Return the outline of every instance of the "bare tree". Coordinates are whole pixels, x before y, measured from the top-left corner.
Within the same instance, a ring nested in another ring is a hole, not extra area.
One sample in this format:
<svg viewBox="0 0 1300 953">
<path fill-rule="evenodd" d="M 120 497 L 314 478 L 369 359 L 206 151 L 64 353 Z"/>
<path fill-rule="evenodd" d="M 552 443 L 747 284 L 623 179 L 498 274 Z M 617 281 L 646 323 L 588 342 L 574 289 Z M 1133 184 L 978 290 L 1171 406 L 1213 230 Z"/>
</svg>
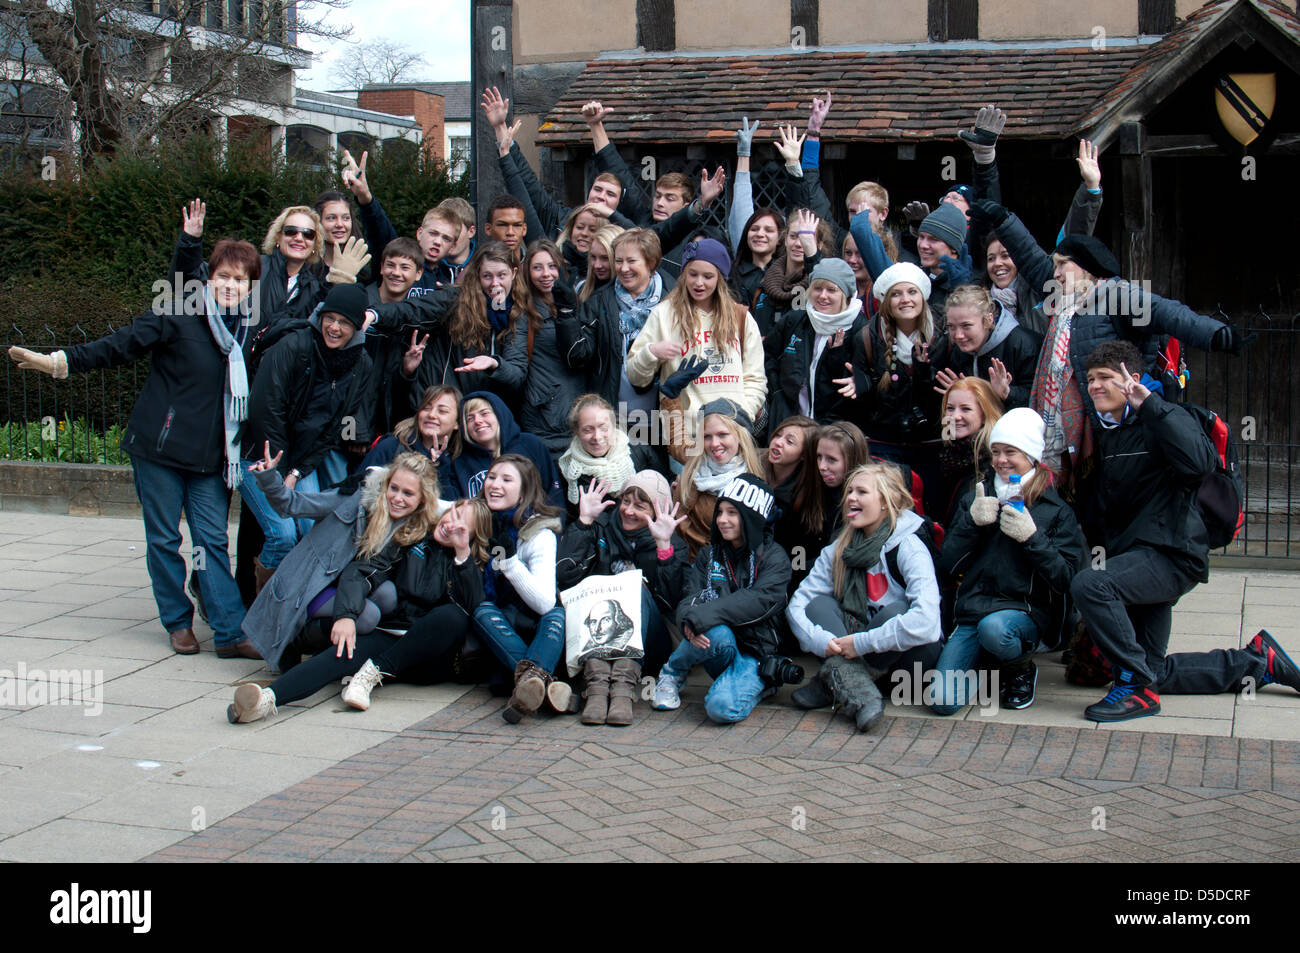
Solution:
<svg viewBox="0 0 1300 953">
<path fill-rule="evenodd" d="M 366 85 L 380 83 L 412 82 L 417 78 L 411 74 L 429 66 L 423 55 L 402 44 L 380 39 L 360 44 L 357 49 L 337 65 L 332 74 L 335 82 L 349 89 L 359 89 Z"/>
<path fill-rule="evenodd" d="M 287 103 L 291 94 L 293 65 L 306 65 L 306 54 L 294 45 L 298 36 L 347 37 L 351 28 L 336 29 L 323 21 L 328 10 L 345 8 L 349 0 L 0 0 L 5 7 L 5 34 L 12 34 L 7 82 L 18 96 L 17 83 L 57 90 L 65 97 L 83 160 L 197 125 L 237 100 Z"/>
</svg>

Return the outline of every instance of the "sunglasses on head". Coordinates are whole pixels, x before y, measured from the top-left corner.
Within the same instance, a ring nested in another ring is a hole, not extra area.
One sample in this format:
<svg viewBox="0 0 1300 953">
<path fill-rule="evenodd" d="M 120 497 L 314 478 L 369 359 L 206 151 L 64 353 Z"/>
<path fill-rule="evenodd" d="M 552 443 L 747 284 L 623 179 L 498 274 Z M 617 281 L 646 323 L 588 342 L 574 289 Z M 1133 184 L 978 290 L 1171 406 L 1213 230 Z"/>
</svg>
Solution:
<svg viewBox="0 0 1300 953">
<path fill-rule="evenodd" d="M 281 230 L 284 236 L 291 237 L 300 236 L 309 241 L 314 240 L 316 233 L 316 229 L 287 225 Z"/>
</svg>

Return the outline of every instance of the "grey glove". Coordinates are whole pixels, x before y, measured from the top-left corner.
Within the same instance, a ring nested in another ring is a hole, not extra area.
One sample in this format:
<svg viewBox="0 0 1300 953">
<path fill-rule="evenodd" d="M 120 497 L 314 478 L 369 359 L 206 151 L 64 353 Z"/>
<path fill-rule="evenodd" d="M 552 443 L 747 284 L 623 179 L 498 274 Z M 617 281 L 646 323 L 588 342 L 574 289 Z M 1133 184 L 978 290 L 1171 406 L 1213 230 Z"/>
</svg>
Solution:
<svg viewBox="0 0 1300 953">
<path fill-rule="evenodd" d="M 991 104 L 980 108 L 972 129 L 959 131 L 958 135 L 972 151 L 976 163 L 982 165 L 992 164 L 996 157 L 995 145 L 998 137 L 1005 126 L 1006 113 Z"/>
<path fill-rule="evenodd" d="M 742 117 L 742 125 L 737 131 L 737 157 L 751 157 L 753 136 L 761 122 L 757 120 L 750 126 L 746 117 Z"/>
<path fill-rule="evenodd" d="M 969 510 L 973 523 L 977 526 L 985 526 L 990 525 L 998 519 L 998 501 L 996 497 L 986 497 L 983 482 L 976 484 L 976 493 Z"/>
</svg>

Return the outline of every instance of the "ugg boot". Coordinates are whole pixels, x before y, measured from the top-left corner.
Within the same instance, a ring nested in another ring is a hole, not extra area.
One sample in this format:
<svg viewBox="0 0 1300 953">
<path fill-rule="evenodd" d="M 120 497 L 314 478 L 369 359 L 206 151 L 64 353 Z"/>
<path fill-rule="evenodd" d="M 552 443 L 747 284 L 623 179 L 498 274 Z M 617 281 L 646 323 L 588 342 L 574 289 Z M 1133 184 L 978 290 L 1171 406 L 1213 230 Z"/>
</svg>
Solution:
<svg viewBox="0 0 1300 953">
<path fill-rule="evenodd" d="M 546 701 L 557 714 L 572 714 L 578 712 L 579 702 L 579 697 L 565 680 L 559 677 L 553 677 L 546 691 Z"/>
<path fill-rule="evenodd" d="M 866 732 L 880 722 L 884 715 L 883 699 L 869 672 L 861 662 L 840 657 L 833 657 L 825 661 L 819 674 L 833 698 L 838 709 L 854 720 L 859 731 Z"/>
<path fill-rule="evenodd" d="M 611 662 L 611 679 L 609 705 L 605 723 L 609 725 L 626 726 L 632 724 L 634 704 L 640 681 L 641 667 L 638 659 L 616 659 Z"/>
<path fill-rule="evenodd" d="M 507 723 L 516 724 L 521 721 L 524 713 L 536 712 L 545 699 L 547 687 L 552 677 L 530 660 L 524 659 L 517 664 L 514 677 L 514 690 L 502 714 Z"/>
<path fill-rule="evenodd" d="M 602 659 L 588 659 L 584 665 L 584 677 L 586 685 L 581 720 L 583 724 L 597 725 L 606 724 L 611 682 L 612 670 L 610 661 Z"/>
<path fill-rule="evenodd" d="M 259 557 L 255 557 L 254 562 L 255 593 L 260 595 L 260 593 L 273 574 L 275 570 L 264 567 Z"/>
</svg>

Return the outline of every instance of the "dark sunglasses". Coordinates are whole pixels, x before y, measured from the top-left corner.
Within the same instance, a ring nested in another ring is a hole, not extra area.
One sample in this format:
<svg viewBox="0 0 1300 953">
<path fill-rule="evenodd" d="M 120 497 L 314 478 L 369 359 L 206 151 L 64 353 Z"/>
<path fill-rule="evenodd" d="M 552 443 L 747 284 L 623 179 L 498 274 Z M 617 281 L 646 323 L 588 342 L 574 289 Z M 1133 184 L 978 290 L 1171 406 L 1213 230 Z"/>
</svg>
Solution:
<svg viewBox="0 0 1300 953">
<path fill-rule="evenodd" d="M 317 233 L 315 229 L 287 225 L 282 228 L 282 235 L 289 237 L 301 236 L 308 241 L 313 241 Z"/>
</svg>

